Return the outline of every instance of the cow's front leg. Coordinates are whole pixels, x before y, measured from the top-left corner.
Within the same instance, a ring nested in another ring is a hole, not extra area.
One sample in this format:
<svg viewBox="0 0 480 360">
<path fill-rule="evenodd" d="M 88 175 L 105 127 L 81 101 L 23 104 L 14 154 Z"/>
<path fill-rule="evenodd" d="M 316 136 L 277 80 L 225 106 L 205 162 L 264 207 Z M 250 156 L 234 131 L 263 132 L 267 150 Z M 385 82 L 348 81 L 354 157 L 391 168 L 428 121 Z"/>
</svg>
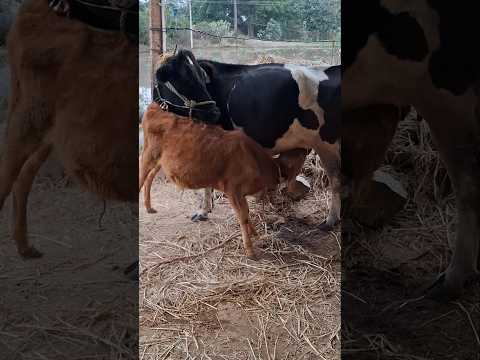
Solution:
<svg viewBox="0 0 480 360">
<path fill-rule="evenodd" d="M 321 229 L 325 231 L 330 231 L 340 221 L 341 205 L 341 164 L 340 147 L 339 143 L 331 144 L 320 140 L 314 148 L 320 158 L 327 175 L 329 181 L 331 196 L 331 201 L 329 205 L 329 210 L 327 218 L 320 226 Z"/>
<path fill-rule="evenodd" d="M 70 16 L 70 5 L 69 0 L 49 0 L 49 7 L 53 9 L 57 14 L 64 16 Z"/>
<path fill-rule="evenodd" d="M 200 209 L 198 210 L 192 215 L 191 220 L 195 222 L 208 220 L 208 214 L 212 211 L 213 207 L 213 189 L 211 188 L 205 188 L 201 204 Z"/>
<path fill-rule="evenodd" d="M 478 119 L 472 118 L 460 119 L 455 117 L 455 113 L 446 111 L 442 112 L 424 113 L 425 119 L 429 124 L 439 149 L 442 159 L 445 163 L 456 194 L 457 208 L 457 230 L 452 259 L 446 271 L 440 275 L 430 288 L 428 295 L 438 300 L 444 301 L 459 297 L 467 280 L 473 276 L 478 275 L 478 263 L 480 248 L 480 137 L 479 130 L 475 123 Z"/>
</svg>

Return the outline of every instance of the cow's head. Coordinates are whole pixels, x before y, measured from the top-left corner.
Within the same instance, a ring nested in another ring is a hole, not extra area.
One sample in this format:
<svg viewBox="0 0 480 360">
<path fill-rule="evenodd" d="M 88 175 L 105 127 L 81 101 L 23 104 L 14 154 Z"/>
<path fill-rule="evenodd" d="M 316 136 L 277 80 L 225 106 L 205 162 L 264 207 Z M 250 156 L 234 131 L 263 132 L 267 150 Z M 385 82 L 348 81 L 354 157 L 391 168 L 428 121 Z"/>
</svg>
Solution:
<svg viewBox="0 0 480 360">
<path fill-rule="evenodd" d="M 220 115 L 220 111 L 208 92 L 206 86 L 206 75 L 203 69 L 199 65 L 192 52 L 185 50 L 180 50 L 177 54 L 168 58 L 158 69 L 156 73 L 157 86 L 157 90 L 154 95 L 154 100 L 167 103 L 169 110 L 179 115 L 192 117 L 208 123 L 216 123 Z"/>
</svg>

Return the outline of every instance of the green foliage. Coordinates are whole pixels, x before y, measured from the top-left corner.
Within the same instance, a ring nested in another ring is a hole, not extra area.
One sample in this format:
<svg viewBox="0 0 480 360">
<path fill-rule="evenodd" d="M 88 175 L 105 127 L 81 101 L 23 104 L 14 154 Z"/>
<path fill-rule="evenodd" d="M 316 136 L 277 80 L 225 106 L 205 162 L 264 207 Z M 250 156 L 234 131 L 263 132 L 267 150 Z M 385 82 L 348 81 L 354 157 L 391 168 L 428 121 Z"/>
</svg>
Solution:
<svg viewBox="0 0 480 360">
<path fill-rule="evenodd" d="M 282 28 L 281 24 L 274 19 L 270 19 L 266 26 L 265 30 L 260 30 L 257 34 L 257 35 L 260 39 L 269 40 L 274 40 L 276 41 L 281 40 L 282 36 Z"/>
<path fill-rule="evenodd" d="M 195 24 L 194 26 L 195 30 L 205 31 L 206 33 L 218 36 L 229 36 L 233 35 L 230 23 L 224 20 L 218 20 L 216 21 L 210 21 L 212 22 L 203 21 Z M 219 42 L 222 40 L 219 38 L 213 38 L 209 36 L 198 33 L 193 33 L 196 38 L 203 38 L 211 40 L 213 42 Z"/>
<path fill-rule="evenodd" d="M 238 27 L 240 34 L 266 39 L 308 41 L 314 41 L 332 39 L 339 40 L 341 21 L 340 12 L 341 0 L 278 0 L 263 3 L 238 0 Z M 198 1 L 192 0 L 192 12 L 194 28 L 221 35 L 229 34 L 233 28 L 233 1 L 220 2 L 214 1 Z M 189 27 L 188 0 L 170 0 L 166 8 L 165 18 L 169 27 Z M 148 8 L 142 14 L 142 7 L 148 7 L 148 2 L 144 3 L 141 2 L 140 29 L 140 39 L 148 38 Z M 167 39 L 180 43 L 188 41 L 188 31 L 167 31 Z M 228 31 L 225 24 L 229 24 Z"/>
<path fill-rule="evenodd" d="M 168 2 L 169 5 L 164 8 L 166 9 L 165 14 L 166 27 L 183 28 L 189 28 L 189 23 L 188 8 L 185 2 L 178 1 L 176 2 Z M 173 48 L 177 45 L 185 45 L 189 44 L 190 35 L 189 32 L 184 30 L 180 31 L 170 30 L 168 28 L 166 33 L 167 39 L 167 48 Z"/>
</svg>

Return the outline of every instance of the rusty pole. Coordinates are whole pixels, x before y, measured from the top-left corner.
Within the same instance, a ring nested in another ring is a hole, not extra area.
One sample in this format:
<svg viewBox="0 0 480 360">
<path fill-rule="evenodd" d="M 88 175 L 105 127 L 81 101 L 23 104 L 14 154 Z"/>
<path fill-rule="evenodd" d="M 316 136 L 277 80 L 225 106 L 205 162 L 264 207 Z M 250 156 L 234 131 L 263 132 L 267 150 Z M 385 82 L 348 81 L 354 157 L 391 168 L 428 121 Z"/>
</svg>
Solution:
<svg viewBox="0 0 480 360">
<path fill-rule="evenodd" d="M 153 98 L 153 92 L 155 81 L 155 72 L 159 62 L 160 57 L 165 50 L 165 32 L 163 31 L 164 25 L 164 12 L 163 5 L 161 0 L 150 0 L 150 17 L 149 21 L 150 29 L 149 36 L 150 34 L 150 47 L 151 69 L 151 84 L 152 100 Z"/>
</svg>

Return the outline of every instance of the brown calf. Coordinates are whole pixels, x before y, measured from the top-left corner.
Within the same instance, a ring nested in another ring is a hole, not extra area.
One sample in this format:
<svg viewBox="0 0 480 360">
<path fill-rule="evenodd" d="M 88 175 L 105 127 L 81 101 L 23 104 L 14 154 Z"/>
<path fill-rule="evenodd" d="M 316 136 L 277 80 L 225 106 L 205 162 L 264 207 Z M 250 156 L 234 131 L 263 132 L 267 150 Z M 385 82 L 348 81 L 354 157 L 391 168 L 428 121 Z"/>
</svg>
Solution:
<svg viewBox="0 0 480 360">
<path fill-rule="evenodd" d="M 138 47 L 119 32 L 107 32 L 95 30 L 78 21 L 58 16 L 49 8 L 47 1 L 30 0 L 23 3 L 8 38 L 8 53 L 11 70 L 11 91 L 9 104 L 7 136 L 0 161 L 0 210 L 8 194 L 13 191 L 14 219 L 14 237 L 19 253 L 25 257 L 38 257 L 42 254 L 28 243 L 26 213 L 28 196 L 35 176 L 42 164 L 54 149 L 69 176 L 75 179 L 88 190 L 105 199 L 114 199 L 133 202 L 137 200 L 137 165 L 138 143 L 136 130 L 138 73 L 132 70 L 138 68 Z"/>
<path fill-rule="evenodd" d="M 285 171 L 279 161 L 270 157 L 256 142 L 240 131 L 226 131 L 217 126 L 195 123 L 191 119 L 166 112 L 156 103 L 152 103 L 145 113 L 142 123 L 144 131 L 144 148 L 141 156 L 139 190 L 145 185 L 145 205 L 147 210 L 151 210 L 149 195 L 151 182 L 156 173 L 162 168 L 168 178 L 181 188 L 196 189 L 211 187 L 225 193 L 240 222 L 244 246 L 247 257 L 254 258 L 255 254 L 252 246 L 251 237 L 256 235 L 255 227 L 249 222 L 249 210 L 245 196 L 254 195 L 265 190 L 274 188 L 280 183 L 282 175 Z"/>
</svg>

